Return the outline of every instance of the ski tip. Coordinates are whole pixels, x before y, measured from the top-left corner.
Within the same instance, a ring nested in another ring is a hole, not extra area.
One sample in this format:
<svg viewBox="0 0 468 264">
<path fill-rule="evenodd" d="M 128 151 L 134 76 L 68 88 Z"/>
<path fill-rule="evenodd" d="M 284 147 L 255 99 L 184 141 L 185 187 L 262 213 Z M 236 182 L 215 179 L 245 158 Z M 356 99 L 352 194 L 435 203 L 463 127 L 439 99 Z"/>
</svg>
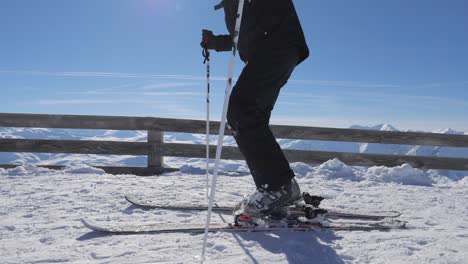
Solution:
<svg viewBox="0 0 468 264">
<path fill-rule="evenodd" d="M 136 205 L 137 205 L 136 198 L 130 195 L 124 195 L 125 200 L 130 203 Z"/>
<path fill-rule="evenodd" d="M 392 214 L 393 212 L 393 217 L 397 218 L 395 217 L 399 217 L 403 214 L 401 212 L 397 211 L 391 211 Z"/>
<path fill-rule="evenodd" d="M 92 229 L 92 225 L 90 224 L 86 218 L 81 218 L 80 221 L 85 227 Z"/>
<path fill-rule="evenodd" d="M 108 230 L 99 227 L 93 224 L 89 219 L 85 218 L 81 218 L 80 220 L 83 225 L 87 228 L 93 231 L 100 232 L 105 232 Z"/>
</svg>

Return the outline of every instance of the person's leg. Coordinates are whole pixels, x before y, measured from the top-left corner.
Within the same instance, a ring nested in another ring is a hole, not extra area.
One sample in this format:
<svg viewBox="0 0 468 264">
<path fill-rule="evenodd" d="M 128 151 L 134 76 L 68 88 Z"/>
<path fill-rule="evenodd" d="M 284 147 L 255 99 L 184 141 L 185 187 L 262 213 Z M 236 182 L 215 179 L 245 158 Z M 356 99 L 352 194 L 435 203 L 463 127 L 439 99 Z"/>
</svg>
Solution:
<svg viewBox="0 0 468 264">
<path fill-rule="evenodd" d="M 285 49 L 287 50 L 261 51 L 256 53 L 243 70 L 231 94 L 228 112 L 228 123 L 240 150 L 244 155 L 257 187 L 267 184 L 269 190 L 276 190 L 289 183 L 294 176 L 289 164 L 269 127 L 270 116 L 280 91 L 286 83 L 294 69 L 299 59 L 297 48 Z"/>
</svg>

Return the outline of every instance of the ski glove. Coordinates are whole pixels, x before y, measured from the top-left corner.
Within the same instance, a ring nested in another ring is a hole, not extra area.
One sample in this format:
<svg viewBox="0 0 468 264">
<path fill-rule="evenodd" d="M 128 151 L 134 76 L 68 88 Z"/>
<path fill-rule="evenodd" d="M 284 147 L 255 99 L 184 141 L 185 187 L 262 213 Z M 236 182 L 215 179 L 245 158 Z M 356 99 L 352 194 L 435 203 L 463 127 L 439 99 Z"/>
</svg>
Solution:
<svg viewBox="0 0 468 264">
<path fill-rule="evenodd" d="M 200 44 L 202 48 L 210 50 L 221 51 L 230 51 L 232 48 L 233 43 L 232 38 L 230 35 L 214 35 L 212 31 L 207 30 L 203 29 L 205 30 L 202 30 L 202 40 Z"/>
</svg>

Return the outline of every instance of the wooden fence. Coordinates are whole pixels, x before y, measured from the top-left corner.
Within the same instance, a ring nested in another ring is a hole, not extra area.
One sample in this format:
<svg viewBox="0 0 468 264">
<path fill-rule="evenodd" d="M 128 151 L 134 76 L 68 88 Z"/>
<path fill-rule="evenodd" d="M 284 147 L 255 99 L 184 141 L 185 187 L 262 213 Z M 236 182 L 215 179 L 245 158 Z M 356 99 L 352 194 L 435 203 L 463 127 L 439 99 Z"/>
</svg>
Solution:
<svg viewBox="0 0 468 264">
<path fill-rule="evenodd" d="M 102 116 L 67 115 L 47 115 L 0 113 L 0 127 L 23 127 L 46 128 L 79 129 L 134 130 L 144 130 L 148 132 L 148 142 L 91 141 L 79 140 L 48 140 L 0 138 L 0 152 L 62 153 L 88 154 L 135 155 L 146 155 L 148 159 L 147 167 L 99 167 L 109 173 L 120 174 L 153 175 L 175 170 L 171 168 L 162 168 L 163 157 L 167 156 L 182 157 L 205 158 L 206 150 L 204 145 L 172 143 L 164 143 L 164 132 L 175 132 L 205 134 L 205 121 L 146 117 Z M 272 125 L 272 130 L 276 137 L 291 139 L 355 142 L 455 147 L 468 147 L 468 135 L 452 135 L 432 133 L 404 132 L 308 127 Z M 294 150 L 285 150 L 285 154 L 290 162 L 301 162 L 313 164 L 323 163 L 331 159 L 337 158 L 349 165 L 364 166 L 373 166 L 377 165 L 396 166 L 407 163 L 417 168 L 430 169 L 468 170 L 468 158 L 427 157 L 423 156 L 393 155 Z M 222 159 L 243 160 L 242 156 L 236 147 L 228 146 L 223 148 Z M 219 122 L 211 122 L 210 132 L 217 134 L 219 130 Z M 1 168 L 12 168 L 18 166 L 13 164 L 0 164 Z M 210 156 L 214 157 L 216 146 L 210 146 Z M 64 166 L 42 166 L 48 168 L 59 169 Z"/>
</svg>

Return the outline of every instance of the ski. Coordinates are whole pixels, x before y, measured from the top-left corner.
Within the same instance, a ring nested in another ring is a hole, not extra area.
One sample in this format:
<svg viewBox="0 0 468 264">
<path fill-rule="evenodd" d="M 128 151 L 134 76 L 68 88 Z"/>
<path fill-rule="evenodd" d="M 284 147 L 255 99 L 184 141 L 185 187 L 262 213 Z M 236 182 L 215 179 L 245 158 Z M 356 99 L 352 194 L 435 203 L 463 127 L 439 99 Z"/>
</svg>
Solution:
<svg viewBox="0 0 468 264">
<path fill-rule="evenodd" d="M 324 229 L 330 229 L 338 231 L 370 231 L 374 230 L 387 231 L 394 229 L 400 229 L 405 228 L 406 222 L 393 219 L 388 220 L 368 222 L 315 222 L 302 222 L 298 221 L 285 225 L 280 223 L 276 224 L 270 224 L 267 226 L 237 226 L 230 224 L 211 224 L 208 231 L 212 233 L 217 232 L 229 232 L 233 233 L 244 232 L 268 232 L 291 231 L 314 231 Z M 204 233 L 205 228 L 202 224 L 196 225 L 171 225 L 160 223 L 138 225 L 134 225 L 111 222 L 86 219 L 80 219 L 84 226 L 95 232 L 112 235 L 125 235 L 148 234 L 186 233 L 197 234 Z"/>
<path fill-rule="evenodd" d="M 373 220 L 381 220 L 387 218 L 395 218 L 400 217 L 401 213 L 397 211 L 385 211 L 363 212 L 353 212 L 343 211 L 331 209 L 323 209 L 327 212 L 324 214 L 328 217 L 350 218 L 351 219 L 355 218 Z M 174 210 L 183 210 L 202 211 L 206 211 L 209 207 L 202 205 L 174 205 L 163 204 L 150 200 L 137 198 L 126 194 L 125 198 L 128 202 L 135 206 L 142 208 L 149 209 Z M 213 207 L 213 211 L 220 213 L 227 213 L 231 214 L 235 208 L 232 206 L 220 206 L 215 204 Z M 305 197 L 313 197 L 307 194 L 304 194 Z M 317 202 L 314 206 L 318 207 Z M 307 203 L 309 204 L 313 202 Z"/>
</svg>

